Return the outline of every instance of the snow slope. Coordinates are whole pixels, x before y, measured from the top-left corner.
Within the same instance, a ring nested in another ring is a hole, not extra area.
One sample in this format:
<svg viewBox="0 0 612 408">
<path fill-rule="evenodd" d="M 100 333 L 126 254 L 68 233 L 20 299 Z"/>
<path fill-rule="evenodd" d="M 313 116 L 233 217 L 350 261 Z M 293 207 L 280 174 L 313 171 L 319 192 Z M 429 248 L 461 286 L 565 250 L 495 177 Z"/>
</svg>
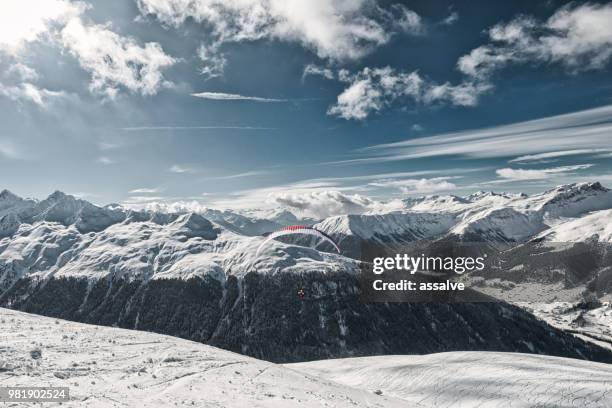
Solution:
<svg viewBox="0 0 612 408">
<path fill-rule="evenodd" d="M 119 406 L 142 407 L 190 406 L 203 407 L 285 407 L 290 406 L 313 407 L 401 407 L 406 405 L 401 399 L 377 395 L 371 392 L 329 381 L 279 365 L 247 357 L 213 347 L 168 336 L 128 330 L 68 322 L 4 309 L 0 309 L 0 385 L 5 386 L 61 386 L 70 388 L 71 401 L 61 406 L 82 407 L 114 407 Z M 30 353 L 40 351 L 41 357 L 35 360 Z M 26 403 L 10 406 L 32 406 Z"/>
<path fill-rule="evenodd" d="M 589 239 L 594 239 L 600 242 L 612 243 L 612 210 L 601 210 L 589 214 L 579 218 L 571 219 L 556 225 L 540 234 L 535 238 L 543 238 L 549 242 L 583 242 Z"/>
<path fill-rule="evenodd" d="M 293 369 L 349 386 L 375 391 L 391 397 L 401 398 L 413 404 L 442 408 L 447 407 L 500 407 L 596 407 L 600 408 L 612 406 L 612 365 L 555 357 L 512 353 L 472 352 L 453 352 L 416 356 L 382 356 L 321 361 L 288 365 Z"/>
<path fill-rule="evenodd" d="M 71 401 L 62 406 L 86 407 L 135 406 L 144 407 L 183 406 L 220 407 L 463 407 L 605 407 L 612 405 L 612 365 L 563 358 L 511 353 L 459 352 L 414 356 L 384 356 L 321 361 L 284 365 L 273 364 L 197 343 L 157 334 L 69 322 L 0 308 L 0 385 L 5 386 L 70 386 Z"/>
</svg>

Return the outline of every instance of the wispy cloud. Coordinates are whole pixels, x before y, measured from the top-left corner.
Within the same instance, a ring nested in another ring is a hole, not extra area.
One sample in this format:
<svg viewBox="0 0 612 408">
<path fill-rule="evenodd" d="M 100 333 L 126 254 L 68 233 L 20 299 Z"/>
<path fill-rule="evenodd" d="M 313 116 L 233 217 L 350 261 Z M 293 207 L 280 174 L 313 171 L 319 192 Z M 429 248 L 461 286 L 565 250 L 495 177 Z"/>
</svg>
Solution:
<svg viewBox="0 0 612 408">
<path fill-rule="evenodd" d="M 459 20 L 459 16 L 457 12 L 451 12 L 446 18 L 439 22 L 441 23 L 438 24 L 445 25 L 452 25 L 455 23 Z"/>
<path fill-rule="evenodd" d="M 304 182 L 318 182 L 333 183 L 333 185 L 345 185 L 356 182 L 366 182 L 378 180 L 412 178 L 426 176 L 470 173 L 491 170 L 491 167 L 465 167 L 463 168 L 436 169 L 412 171 L 377 173 L 361 175 L 336 177 L 315 178 L 303 181 Z"/>
<path fill-rule="evenodd" d="M 121 145 L 117 143 L 113 143 L 100 141 L 100 142 L 97 143 L 97 147 L 101 150 L 103 151 L 115 149 L 121 147 Z"/>
<path fill-rule="evenodd" d="M 569 156 L 580 155 L 592 154 L 599 153 L 608 152 L 612 151 L 612 149 L 575 149 L 573 150 L 558 151 L 552 152 L 548 152 L 532 155 L 527 155 L 518 157 L 509 161 L 509 163 L 520 162 L 531 162 L 557 158 Z"/>
<path fill-rule="evenodd" d="M 3 140 L 0 140 L 0 157 L 12 159 L 19 159 L 24 157 L 17 146 L 11 142 Z"/>
<path fill-rule="evenodd" d="M 268 127 L 246 126 L 137 126 L 135 127 L 126 127 L 120 128 L 120 130 L 132 132 L 145 131 L 157 131 L 159 130 L 164 131 L 168 130 L 175 131 L 204 130 L 244 130 L 248 131 L 255 130 L 253 131 L 264 130 L 274 130 L 278 128 Z"/>
<path fill-rule="evenodd" d="M 5 75 L 10 78 L 12 77 L 16 79 L 21 82 L 35 82 L 39 79 L 39 75 L 37 71 L 33 68 L 29 66 L 22 63 L 14 63 L 6 70 Z"/>
<path fill-rule="evenodd" d="M 288 102 L 293 100 L 287 99 L 269 98 L 253 96 L 247 96 L 238 94 L 234 94 L 217 92 L 202 92 L 198 93 L 192 93 L 191 95 L 195 97 L 212 100 L 225 101 L 248 101 L 268 103 L 284 102 Z"/>
<path fill-rule="evenodd" d="M 105 156 L 100 156 L 96 161 L 101 164 L 108 165 L 110 165 L 116 163 L 113 159 L 110 158 Z"/>
<path fill-rule="evenodd" d="M 156 194 L 161 192 L 161 190 L 157 188 L 137 188 L 139 189 L 134 189 L 129 191 L 130 194 Z"/>
<path fill-rule="evenodd" d="M 321 76 L 329 80 L 335 79 L 335 73 L 331 68 L 319 66 L 315 64 L 309 64 L 305 66 L 302 76 L 302 81 L 304 81 L 307 76 Z"/>
<path fill-rule="evenodd" d="M 551 168 L 537 169 L 520 169 L 504 168 L 496 170 L 497 175 L 505 179 L 516 180 L 523 180 L 546 179 L 553 175 L 567 175 L 579 170 L 587 169 L 593 166 L 593 164 L 583 164 L 579 165 L 563 166 Z"/>
<path fill-rule="evenodd" d="M 506 125 L 442 134 L 434 136 L 411 139 L 395 143 L 376 145 L 356 151 L 356 158 L 334 162 L 340 164 L 366 162 L 381 162 L 440 156 L 456 156 L 470 158 L 491 158 L 536 155 L 552 152 L 601 149 L 610 151 L 610 135 L 612 131 L 612 104 L 603 107 Z"/>
<path fill-rule="evenodd" d="M 247 171 L 249 172 L 245 172 L 234 174 L 222 176 L 219 176 L 207 177 L 202 180 L 226 180 L 244 178 L 248 177 L 252 177 L 262 175 L 269 174 L 269 171 Z"/>
<path fill-rule="evenodd" d="M 165 200 L 166 198 L 162 196 L 155 196 L 148 195 L 144 196 L 131 196 L 122 202 L 124 205 L 138 207 L 145 204 L 157 202 Z"/>
<path fill-rule="evenodd" d="M 196 170 L 191 167 L 177 164 L 170 166 L 169 171 L 172 173 L 176 173 L 180 174 L 185 173 L 194 173 L 195 171 Z"/>
<path fill-rule="evenodd" d="M 52 102 L 66 98 L 70 95 L 63 91 L 53 91 L 43 88 L 41 88 L 34 84 L 28 82 L 24 82 L 16 85 L 7 85 L 0 83 L 0 95 L 19 103 L 24 102 L 28 102 L 33 103 L 39 107 L 45 109 Z"/>
</svg>

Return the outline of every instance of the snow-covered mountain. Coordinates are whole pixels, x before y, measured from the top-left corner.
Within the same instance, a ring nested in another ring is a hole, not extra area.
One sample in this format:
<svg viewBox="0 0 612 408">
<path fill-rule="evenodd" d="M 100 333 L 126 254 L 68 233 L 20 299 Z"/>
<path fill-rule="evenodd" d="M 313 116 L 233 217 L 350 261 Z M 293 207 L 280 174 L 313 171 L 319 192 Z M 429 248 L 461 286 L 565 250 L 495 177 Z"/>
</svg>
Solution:
<svg viewBox="0 0 612 408">
<path fill-rule="evenodd" d="M 350 214 L 331 217 L 321 221 L 315 225 L 330 234 L 344 246 L 347 255 L 359 258 L 364 244 L 393 251 L 417 240 L 434 240 L 442 238 L 449 238 L 467 241 L 485 241 L 500 249 L 525 242 L 558 224 L 587 215 L 591 212 L 612 208 L 612 191 L 595 182 L 564 185 L 536 195 L 479 192 L 465 197 L 451 196 L 430 196 L 403 200 L 403 208 L 385 213 L 379 210 L 357 215 Z"/>
<path fill-rule="evenodd" d="M 564 358 L 513 353 L 459 352 L 412 356 L 384 356 L 281 365 L 259 360 L 198 343 L 158 334 L 75 323 L 0 308 L 0 337 L 3 351 L 0 355 L 0 382 L 5 386 L 50 386 L 70 388 L 70 400 L 61 404 L 70 407 L 112 407 L 117 405 L 147 407 L 188 406 L 213 407 L 353 407 L 493 407 L 604 407 L 612 404 L 609 388 L 612 381 L 611 365 Z M 14 402 L 10 406 L 20 407 L 32 404 Z"/>
<path fill-rule="evenodd" d="M 584 242 L 588 240 L 596 240 L 600 242 L 612 243 L 612 209 L 595 211 L 582 217 L 567 220 L 548 229 L 539 234 L 535 239 L 543 239 L 550 242 L 564 242 L 568 243 L 573 242 Z"/>
<path fill-rule="evenodd" d="M 501 304 L 489 305 L 365 304 L 359 300 L 361 267 L 365 254 L 400 250 L 414 243 L 477 239 L 513 251 L 558 235 L 563 231 L 580 231 L 576 238 L 606 239 L 606 230 L 600 219 L 612 205 L 612 193 L 598 183 L 564 185 L 537 195 L 480 193 L 465 197 L 435 196 L 406 200 L 402 209 L 395 206 L 393 211 L 331 217 L 314 224 L 339 242 L 343 252 L 339 255 L 321 245 L 317 250 L 304 241 L 272 241 L 256 256 L 264 233 L 301 219 L 283 209 L 269 214 L 269 220 L 253 213 L 222 210 L 176 213 L 130 210 L 117 205 L 101 207 L 57 191 L 44 200 L 23 199 L 7 191 L 0 192 L 0 305 L 82 321 L 169 333 L 275 361 L 285 361 L 386 353 L 416 353 L 471 349 L 533 352 L 605 360 L 609 358 L 606 353 L 538 322 L 522 310 Z M 604 256 L 590 271 L 579 276 L 571 270 L 567 280 L 578 296 L 595 278 L 599 278 L 608 258 Z M 516 256 L 511 267 L 525 267 L 526 263 Z M 599 285 L 599 296 L 610 292 L 608 286 Z M 376 322 L 399 328 L 391 332 Z M 299 289 L 306 293 L 305 300 L 295 296 Z M 508 326 L 524 329 L 508 333 Z M 546 284 L 559 284 L 556 277 Z M 524 272 L 513 275 L 524 280 Z"/>
</svg>

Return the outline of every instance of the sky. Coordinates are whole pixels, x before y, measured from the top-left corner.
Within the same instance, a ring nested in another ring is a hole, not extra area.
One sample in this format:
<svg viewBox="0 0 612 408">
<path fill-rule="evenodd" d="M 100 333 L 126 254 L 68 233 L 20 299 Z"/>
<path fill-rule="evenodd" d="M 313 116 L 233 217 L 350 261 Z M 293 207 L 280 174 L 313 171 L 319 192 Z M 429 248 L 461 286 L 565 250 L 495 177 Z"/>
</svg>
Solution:
<svg viewBox="0 0 612 408">
<path fill-rule="evenodd" d="M 222 208 L 287 207 L 320 215 L 362 211 L 377 202 L 430 194 L 465 194 L 480 190 L 536 192 L 563 183 L 597 181 L 612 188 L 612 3 L 548 1 L 454 1 L 295 0 L 4 0 L 0 6 L 0 186 L 22 196 L 43 198 L 57 189 L 97 203 L 147 207 L 201 206 Z"/>
</svg>

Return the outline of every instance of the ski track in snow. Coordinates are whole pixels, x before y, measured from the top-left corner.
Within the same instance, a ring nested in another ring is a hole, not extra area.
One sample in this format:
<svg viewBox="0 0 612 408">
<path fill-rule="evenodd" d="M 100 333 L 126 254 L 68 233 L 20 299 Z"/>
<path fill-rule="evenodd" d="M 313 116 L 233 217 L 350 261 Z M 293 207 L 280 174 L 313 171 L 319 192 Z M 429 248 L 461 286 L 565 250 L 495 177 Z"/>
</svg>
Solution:
<svg viewBox="0 0 612 408">
<path fill-rule="evenodd" d="M 70 386 L 71 401 L 61 406 L 90 407 L 136 406 L 141 407 L 189 406 L 204 407 L 549 407 L 612 407 L 612 365 L 563 358 L 512 353 L 456 352 L 417 356 L 386 356 L 332 360 L 283 365 L 274 364 L 205 345 L 164 335 L 71 322 L 0 308 L 0 386 Z M 34 360 L 30 353 L 39 349 L 42 357 Z M 13 407 L 35 405 L 11 403 L 6 405 Z M 45 402 L 44 407 L 58 405 Z"/>
<path fill-rule="evenodd" d="M 117 406 L 144 407 L 191 406 L 201 407 L 405 407 L 405 401 L 340 384 L 296 371 L 286 367 L 201 344 L 164 335 L 71 322 L 4 309 L 0 309 L 0 387 L 13 386 L 66 386 L 70 388 L 71 401 L 61 405 L 73 407 L 113 407 Z M 31 357 L 32 350 L 40 350 L 43 356 L 37 360 Z M 13 403 L 6 406 L 33 406 L 28 403 Z M 43 403 L 38 406 L 59 406 L 59 404 Z"/>
<path fill-rule="evenodd" d="M 396 397 L 431 407 L 479 407 L 483 408 L 528 407 L 595 407 L 602 408 L 612 406 L 612 365 L 556 357 L 513 353 L 481 352 L 452 352 L 418 356 L 384 356 L 331 360 L 288 365 L 298 370 L 351 386 L 371 390 L 380 390 L 385 395 Z"/>
</svg>

